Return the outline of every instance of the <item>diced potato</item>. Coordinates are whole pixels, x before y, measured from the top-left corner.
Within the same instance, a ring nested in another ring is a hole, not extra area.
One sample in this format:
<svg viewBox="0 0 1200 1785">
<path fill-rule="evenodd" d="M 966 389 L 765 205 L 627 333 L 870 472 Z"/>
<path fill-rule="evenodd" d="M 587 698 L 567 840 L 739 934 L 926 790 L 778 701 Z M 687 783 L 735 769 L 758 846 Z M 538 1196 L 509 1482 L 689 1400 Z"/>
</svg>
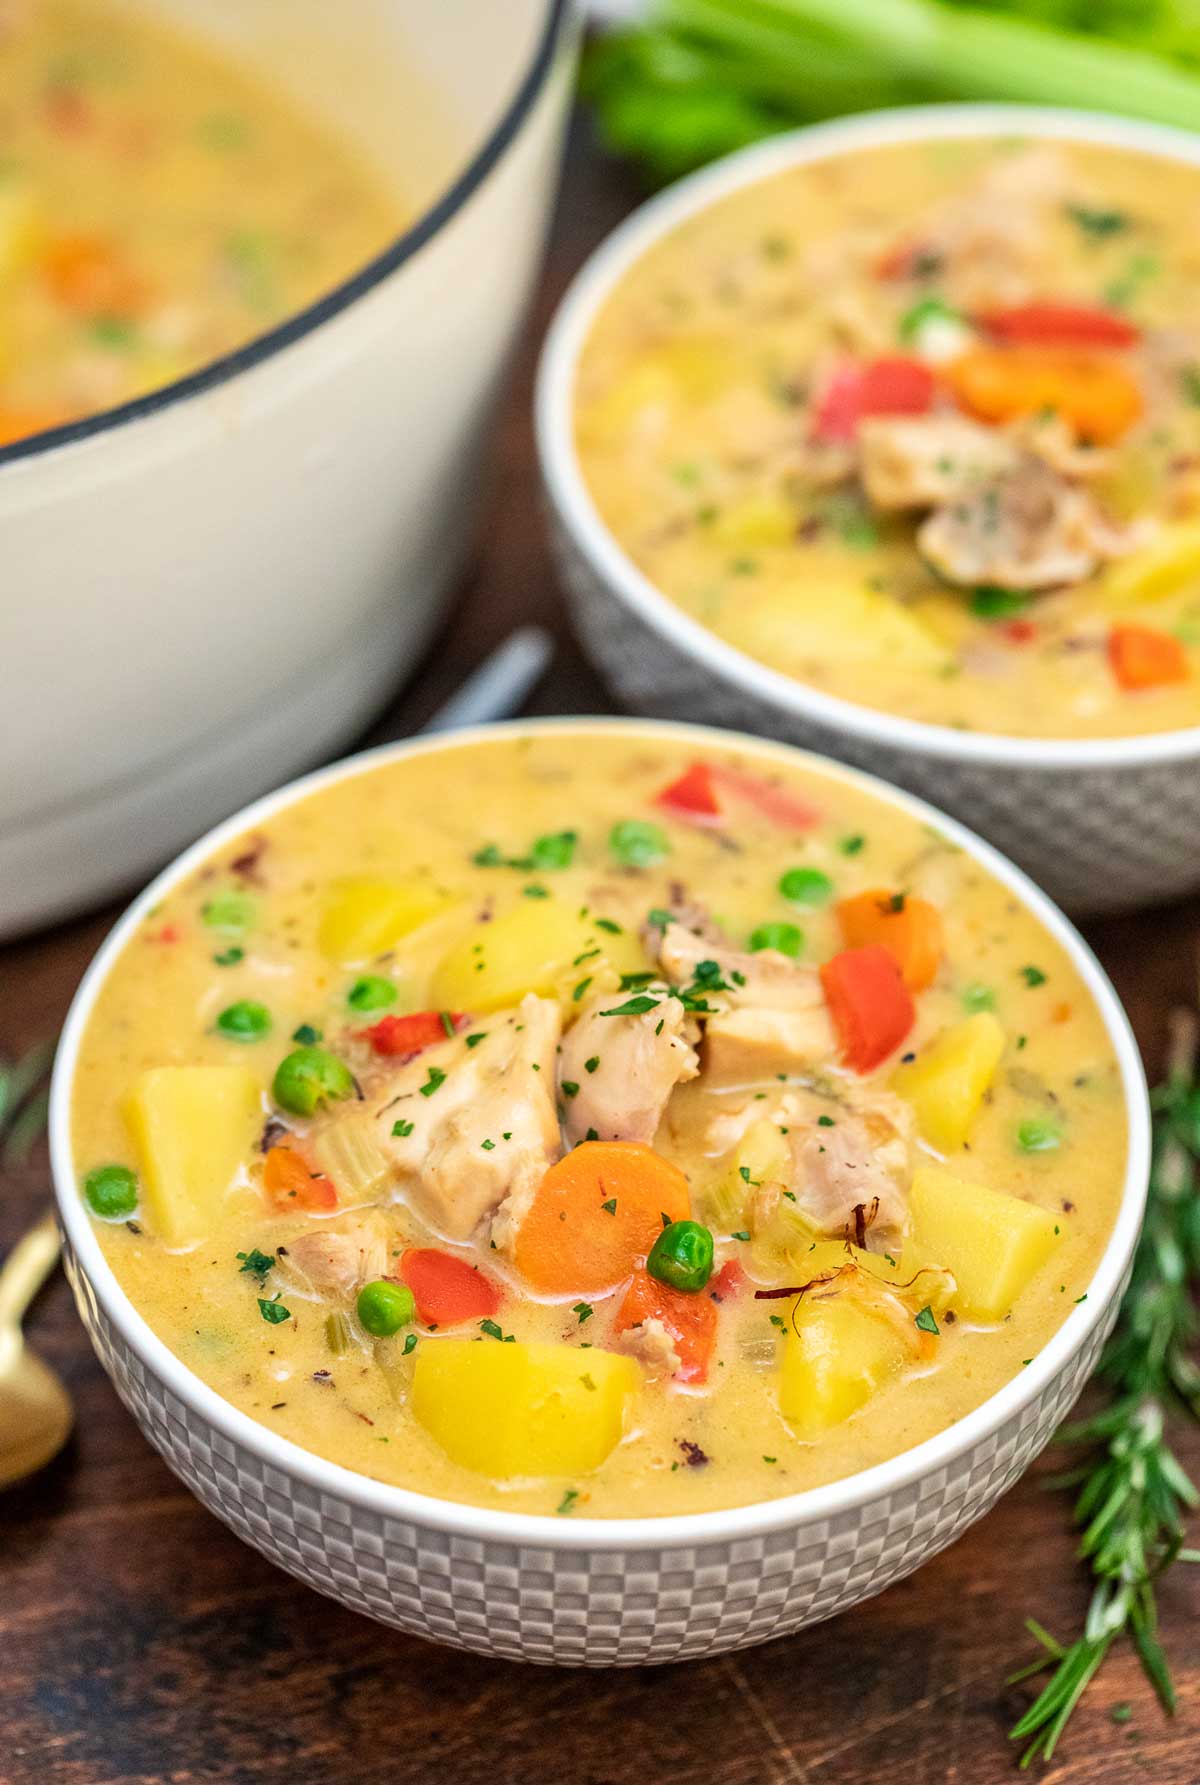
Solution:
<svg viewBox="0 0 1200 1785">
<path fill-rule="evenodd" d="M 36 250 L 38 230 L 38 212 L 32 186 L 20 178 L 6 179 L 0 174 L 0 281 L 20 271 L 28 265 Z"/>
<path fill-rule="evenodd" d="M 914 1062 L 900 1066 L 892 1076 L 892 1089 L 913 1106 L 922 1136 L 942 1152 L 957 1151 L 964 1143 L 994 1076 L 1005 1046 L 1004 1030 L 994 1015 L 983 1010 L 942 1031 Z"/>
<path fill-rule="evenodd" d="M 916 1170 L 910 1195 L 911 1227 L 910 1250 L 921 1262 L 943 1266 L 953 1274 L 957 1287 L 951 1304 L 967 1317 L 984 1321 L 1001 1320 L 1054 1250 L 1057 1237 L 1053 1215 L 1035 1204 L 958 1177 L 940 1168 L 922 1166 Z"/>
<path fill-rule="evenodd" d="M 714 337 L 695 335 L 672 339 L 640 355 L 600 396 L 582 406 L 577 425 L 581 439 L 604 446 L 615 436 L 623 436 L 646 413 L 678 402 L 703 403 L 718 395 L 734 378 L 741 368 L 728 343 Z"/>
<path fill-rule="evenodd" d="M 712 523 L 710 534 L 720 545 L 732 548 L 756 548 L 787 544 L 795 538 L 798 522 L 797 510 L 781 495 L 763 492 L 723 506 Z"/>
<path fill-rule="evenodd" d="M 591 919 L 580 916 L 579 907 L 554 897 L 523 899 L 489 923 L 472 923 L 441 960 L 433 975 L 432 1000 L 440 1008 L 482 1013 L 515 1005 L 527 993 L 560 998 L 568 1009 L 574 1005 L 573 988 L 587 978 L 599 989 L 607 982 L 615 988 L 619 974 L 646 970 L 649 964 L 635 931 L 622 929 L 617 934 L 597 927 Z"/>
<path fill-rule="evenodd" d="M 830 662 L 843 664 L 884 659 L 903 667 L 936 668 L 948 660 L 942 643 L 922 622 L 894 598 L 855 582 L 833 582 L 816 576 L 810 584 L 746 603 L 728 624 L 731 641 L 772 663 Z"/>
<path fill-rule="evenodd" d="M 1113 562 L 1106 570 L 1099 586 L 1105 607 L 1117 609 L 1148 604 L 1191 587 L 1200 594 L 1200 525 L 1194 522 L 1166 528 L 1152 543 Z"/>
<path fill-rule="evenodd" d="M 387 951 L 408 934 L 449 908 L 451 902 L 425 881 L 380 877 L 353 877 L 336 882 L 326 900 L 319 920 L 318 943 L 325 956 L 341 965 L 348 965 L 367 961 Z"/>
<path fill-rule="evenodd" d="M 628 1400 L 640 1384 L 641 1372 L 632 1358 L 594 1348 L 586 1350 L 567 1345 L 458 1339 L 425 1339 L 419 1346 L 413 1375 L 411 1405 L 415 1417 L 456 1463 L 496 1479 L 529 1476 L 580 1475 L 597 1468 L 621 1439 Z"/>
<path fill-rule="evenodd" d="M 263 1116 L 259 1081 L 251 1070 L 242 1066 L 168 1066 L 142 1072 L 125 1103 L 125 1118 L 138 1153 L 147 1210 L 156 1232 L 170 1246 L 185 1246 L 205 1237 L 213 1228 L 221 1202 L 252 1145 Z"/>
<path fill-rule="evenodd" d="M 779 1371 L 779 1400 L 781 1411 L 802 1439 L 813 1440 L 851 1416 L 913 1357 L 913 1350 L 897 1327 L 848 1288 L 822 1296 L 810 1293 L 789 1306 L 782 1343 Z"/>
</svg>

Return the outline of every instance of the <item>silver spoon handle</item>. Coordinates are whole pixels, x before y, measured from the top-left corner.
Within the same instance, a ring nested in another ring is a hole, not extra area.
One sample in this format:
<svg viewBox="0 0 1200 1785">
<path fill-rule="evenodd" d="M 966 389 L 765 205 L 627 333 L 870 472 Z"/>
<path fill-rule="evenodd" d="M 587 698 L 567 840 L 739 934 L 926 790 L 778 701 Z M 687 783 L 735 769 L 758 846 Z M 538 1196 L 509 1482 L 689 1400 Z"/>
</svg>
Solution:
<svg viewBox="0 0 1200 1785">
<path fill-rule="evenodd" d="M 54 1269 L 60 1254 L 59 1232 L 53 1215 L 48 1214 L 22 1236 L 9 1253 L 0 1270 L 0 1327 L 19 1322 L 39 1289 Z"/>
<path fill-rule="evenodd" d="M 490 722 L 517 713 L 546 668 L 554 649 L 551 636 L 541 627 L 529 626 L 516 630 L 472 673 L 442 707 L 421 728 L 425 734 Z"/>
</svg>

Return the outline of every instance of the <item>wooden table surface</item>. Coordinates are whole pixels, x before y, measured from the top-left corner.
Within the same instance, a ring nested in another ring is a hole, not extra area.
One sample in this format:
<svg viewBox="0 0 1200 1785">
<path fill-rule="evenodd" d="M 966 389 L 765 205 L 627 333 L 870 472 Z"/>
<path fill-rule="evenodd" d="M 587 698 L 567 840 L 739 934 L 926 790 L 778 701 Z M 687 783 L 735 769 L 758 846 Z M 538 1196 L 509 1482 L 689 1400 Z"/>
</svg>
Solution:
<svg viewBox="0 0 1200 1785">
<path fill-rule="evenodd" d="M 707 1662 L 605 1673 L 520 1668 L 427 1645 L 351 1614 L 280 1573 L 203 1510 L 145 1443 L 96 1364 L 61 1276 L 43 1294 L 30 1320 L 34 1343 L 62 1373 L 78 1406 L 78 1430 L 66 1452 L 36 1480 L 0 1498 L 0 1783 L 11 1785 L 99 1785 L 150 1780 L 426 1785 L 943 1785 L 988 1785 L 1017 1776 L 1006 1732 L 1025 1699 L 1000 1683 L 1030 1652 L 1021 1620 L 1033 1613 L 1057 1633 L 1073 1633 L 1087 1599 L 1062 1496 L 1044 1492 L 1045 1460 L 948 1551 L 874 1601 L 796 1637 Z M 628 208 L 636 194 L 576 133 L 547 269 L 499 430 L 497 465 L 476 565 L 427 664 L 370 736 L 378 740 L 408 733 L 516 621 L 537 617 L 559 634 L 560 651 L 531 711 L 606 711 L 607 697 L 565 631 L 537 508 L 529 410 L 535 350 L 558 293 L 590 247 Z M 1126 1649 L 1107 1664 L 1046 1777 L 1065 1785 L 1195 1785 L 1200 1778 L 1200 1572 L 1177 1568 L 1162 1591 L 1163 1632 L 1181 1691 L 1178 1717 L 1163 1719 Z M 1151 1075 L 1161 1064 L 1166 1008 L 1194 981 L 1200 902 L 1086 927 L 1131 1014 Z M 111 910 L 0 951 L 0 1052 L 14 1055 L 58 1030 L 82 970 L 116 913 Z M 45 1153 L 0 1179 L 0 1248 L 5 1248 L 48 1202 Z M 1184 1461 L 1200 1470 L 1200 1438 L 1183 1435 Z M 1133 1720 L 1113 1722 L 1112 1708 L 1128 1702 Z"/>
</svg>

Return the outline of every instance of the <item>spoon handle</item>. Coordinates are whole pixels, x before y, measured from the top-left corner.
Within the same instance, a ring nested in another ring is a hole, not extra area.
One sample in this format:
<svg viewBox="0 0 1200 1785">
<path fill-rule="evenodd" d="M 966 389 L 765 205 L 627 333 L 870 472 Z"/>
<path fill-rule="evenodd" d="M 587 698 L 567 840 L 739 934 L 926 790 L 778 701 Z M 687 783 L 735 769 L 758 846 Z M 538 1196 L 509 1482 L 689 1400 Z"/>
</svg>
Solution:
<svg viewBox="0 0 1200 1785">
<path fill-rule="evenodd" d="M 52 1214 L 47 1214 L 16 1243 L 0 1268 L 0 1327 L 19 1322 L 39 1289 L 55 1267 L 60 1253 L 60 1240 L 57 1225 Z"/>
</svg>

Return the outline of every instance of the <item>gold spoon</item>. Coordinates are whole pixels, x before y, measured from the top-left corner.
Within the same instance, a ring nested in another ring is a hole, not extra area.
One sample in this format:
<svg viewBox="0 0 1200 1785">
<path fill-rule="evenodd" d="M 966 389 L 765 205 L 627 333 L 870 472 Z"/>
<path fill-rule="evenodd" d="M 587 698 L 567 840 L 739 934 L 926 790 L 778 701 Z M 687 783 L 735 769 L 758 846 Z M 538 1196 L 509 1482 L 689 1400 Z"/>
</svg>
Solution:
<svg viewBox="0 0 1200 1785">
<path fill-rule="evenodd" d="M 64 1445 L 73 1425 L 73 1405 L 59 1377 L 25 1344 L 21 1324 L 25 1312 L 58 1261 L 61 1243 L 53 1216 L 47 1215 L 18 1241 L 0 1270 L 0 1488 L 12 1485 L 47 1464 Z"/>
</svg>

